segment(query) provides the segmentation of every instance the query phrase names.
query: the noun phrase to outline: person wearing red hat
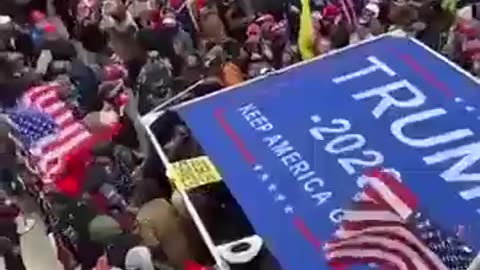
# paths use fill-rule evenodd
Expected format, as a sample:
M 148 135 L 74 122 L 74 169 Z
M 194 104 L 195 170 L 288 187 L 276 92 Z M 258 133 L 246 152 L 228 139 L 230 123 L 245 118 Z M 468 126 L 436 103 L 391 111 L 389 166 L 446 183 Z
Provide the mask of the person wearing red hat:
M 323 10 L 322 11 L 322 19 L 324 23 L 329 25 L 338 23 L 341 19 L 341 13 L 340 9 L 336 6 L 332 4 L 328 4 L 330 5 L 325 6 Z
M 341 48 L 347 46 L 350 42 L 350 37 L 349 26 L 347 22 L 342 19 L 342 13 L 340 9 L 335 5 L 329 3 L 322 11 L 322 27 L 325 31 L 328 37 L 329 47 L 334 48 Z M 328 40 L 322 40 L 325 42 Z
M 194 7 L 196 7 L 196 11 L 199 12 L 200 12 L 201 9 L 207 6 L 208 0 L 196 0 L 195 2 L 196 6 Z
M 33 24 L 41 23 L 42 22 L 46 20 L 46 14 L 38 10 L 32 10 L 30 14 L 30 19 Z

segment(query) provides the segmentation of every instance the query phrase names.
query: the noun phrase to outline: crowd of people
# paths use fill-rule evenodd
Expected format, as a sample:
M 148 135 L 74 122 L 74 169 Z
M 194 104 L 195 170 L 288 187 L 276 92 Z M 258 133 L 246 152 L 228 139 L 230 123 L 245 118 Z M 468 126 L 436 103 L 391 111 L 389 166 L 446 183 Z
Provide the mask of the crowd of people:
M 166 176 L 165 168 L 151 143 L 139 118 L 188 88 L 189 92 L 176 99 L 175 103 L 202 96 L 288 66 L 373 37 L 397 29 L 417 38 L 475 75 L 480 75 L 480 22 L 476 4 L 452 0 L 270 0 L 2 0 L 0 4 L 0 215 L 0 260 L 9 270 L 78 269 L 130 269 L 142 270 L 165 269 L 211 269 L 201 266 L 214 264 L 199 235 L 179 194 Z M 223 182 L 194 189 L 188 193 L 217 244 L 255 233 Z M 178 115 L 168 111 L 150 127 L 171 162 L 203 155 L 202 150 Z M 68 130 L 72 125 L 89 135 L 89 139 L 73 144 L 50 165 L 51 160 L 43 164 L 35 147 L 53 127 Z M 28 249 L 28 233 L 36 230 L 53 239 L 55 250 L 53 258 Z M 259 260 L 231 269 L 281 269 L 266 249 Z M 25 105 L 25 96 L 45 110 L 38 112 Z M 72 132 L 60 135 L 64 143 L 78 134 Z M 52 110 L 52 100 L 63 107 Z M 66 118 L 59 124 L 51 119 Z

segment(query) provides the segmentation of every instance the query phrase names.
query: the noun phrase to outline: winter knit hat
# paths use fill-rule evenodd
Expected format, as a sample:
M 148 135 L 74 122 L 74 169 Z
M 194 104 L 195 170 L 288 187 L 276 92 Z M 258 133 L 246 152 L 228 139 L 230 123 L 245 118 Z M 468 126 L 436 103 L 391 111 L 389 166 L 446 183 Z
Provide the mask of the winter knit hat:
M 125 259 L 125 266 L 126 270 L 154 270 L 154 266 L 153 265 L 150 251 L 147 247 L 141 246 L 137 246 L 132 248 L 127 252 Z
M 330 4 L 326 6 L 325 7 L 323 10 L 323 18 L 329 19 L 333 19 L 340 15 L 341 15 L 341 13 L 340 9 L 336 6 L 332 4 Z
M 30 20 L 35 24 L 40 22 L 46 19 L 46 15 L 42 12 L 38 10 L 33 10 L 30 14 Z
M 96 242 L 102 243 L 106 243 L 118 235 L 122 234 L 122 230 L 121 227 L 117 221 L 111 217 L 106 215 L 99 215 L 92 220 L 89 224 L 89 229 L 90 239 Z

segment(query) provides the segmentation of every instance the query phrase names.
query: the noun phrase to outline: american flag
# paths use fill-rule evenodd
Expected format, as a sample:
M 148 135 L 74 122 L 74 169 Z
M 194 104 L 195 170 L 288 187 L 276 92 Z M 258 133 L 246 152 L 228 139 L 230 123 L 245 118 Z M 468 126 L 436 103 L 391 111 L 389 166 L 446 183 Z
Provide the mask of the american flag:
M 456 236 L 440 229 L 432 220 L 422 213 L 416 210 L 417 204 L 415 197 L 399 180 L 394 174 L 384 171 L 377 170 L 365 176 L 366 186 L 363 192 L 356 195 L 350 208 L 345 210 L 341 225 L 335 234 L 335 239 L 325 244 L 326 257 L 331 265 L 376 264 L 388 269 L 411 270 L 449 270 L 456 270 L 467 269 L 475 256 L 471 249 L 462 243 Z
M 9 119 L 16 131 L 17 138 L 23 145 L 31 157 L 35 166 L 42 175 L 43 182 L 50 182 L 54 180 L 56 174 L 60 173 L 62 168 L 62 160 L 79 146 L 91 139 L 92 135 L 73 115 L 67 104 L 60 99 L 57 92 L 61 86 L 57 84 L 49 84 L 44 86 L 34 87 L 26 92 L 23 99 L 25 108 L 10 112 L 7 112 Z

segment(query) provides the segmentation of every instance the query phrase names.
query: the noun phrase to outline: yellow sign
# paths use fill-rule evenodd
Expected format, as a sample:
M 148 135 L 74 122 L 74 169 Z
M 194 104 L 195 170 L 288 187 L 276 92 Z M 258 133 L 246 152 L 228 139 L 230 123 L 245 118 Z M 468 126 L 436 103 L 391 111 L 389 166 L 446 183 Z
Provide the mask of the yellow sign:
M 169 177 L 174 183 L 177 189 L 187 191 L 203 185 L 221 181 L 221 175 L 207 156 L 203 156 L 195 158 L 179 161 L 172 164 L 167 173 Z

